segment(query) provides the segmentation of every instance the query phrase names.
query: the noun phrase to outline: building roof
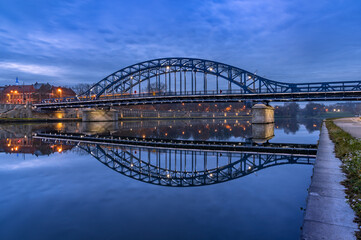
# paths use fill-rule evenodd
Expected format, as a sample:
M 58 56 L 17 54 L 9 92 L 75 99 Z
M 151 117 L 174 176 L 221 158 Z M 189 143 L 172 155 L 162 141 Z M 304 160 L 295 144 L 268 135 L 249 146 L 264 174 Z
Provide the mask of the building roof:
M 33 85 L 8 85 L 10 86 L 5 86 L 4 91 L 3 89 L 4 93 L 7 93 L 13 91 L 18 91 L 20 93 L 31 93 L 35 91 L 35 89 Z

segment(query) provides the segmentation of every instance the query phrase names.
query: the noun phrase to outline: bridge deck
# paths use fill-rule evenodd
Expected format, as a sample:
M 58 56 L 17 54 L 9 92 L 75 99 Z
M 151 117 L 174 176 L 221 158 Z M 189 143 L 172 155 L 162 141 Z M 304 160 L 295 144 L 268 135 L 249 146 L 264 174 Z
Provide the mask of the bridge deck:
M 34 104 L 35 107 L 42 109 L 74 108 L 92 107 L 119 106 L 136 105 L 155 104 L 188 103 L 211 102 L 241 102 L 245 101 L 264 102 L 278 102 L 301 101 L 361 101 L 361 91 L 348 91 L 344 92 L 336 91 L 334 92 L 305 92 L 283 93 L 273 93 L 251 94 L 210 94 L 188 95 L 161 95 L 151 96 L 148 94 L 134 96 L 130 95 L 119 97 L 108 96 L 98 99 L 91 100 L 91 99 L 71 101 L 54 102 Z
M 110 136 L 92 135 L 57 133 L 38 133 L 33 137 L 47 140 L 69 142 L 74 142 L 76 143 L 80 142 L 96 144 L 106 144 L 122 146 L 134 146 L 146 148 L 158 148 L 194 150 L 211 151 L 243 152 L 260 153 L 285 154 L 316 156 L 317 152 L 317 146 L 314 144 L 293 144 L 271 143 L 267 143 L 260 145 L 255 143 L 245 142 L 207 141 L 181 140 L 153 139 L 130 137 L 120 137 Z

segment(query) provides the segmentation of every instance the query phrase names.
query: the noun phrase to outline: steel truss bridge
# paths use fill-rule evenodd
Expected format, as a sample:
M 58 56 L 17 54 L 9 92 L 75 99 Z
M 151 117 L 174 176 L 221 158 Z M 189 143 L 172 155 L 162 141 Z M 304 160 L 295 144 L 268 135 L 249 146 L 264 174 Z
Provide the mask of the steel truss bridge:
M 169 144 L 165 145 L 165 140 L 159 140 L 111 137 L 111 136 L 62 134 L 56 133 L 41 133 L 34 136 L 47 143 L 64 144 L 76 145 L 105 165 L 115 171 L 131 178 L 144 182 L 162 186 L 181 187 L 199 186 L 208 185 L 225 182 L 248 175 L 269 167 L 288 164 L 314 164 L 317 149 L 315 145 L 292 144 L 288 146 L 285 144 L 274 144 L 270 146 L 264 146 L 264 151 L 260 151 L 262 148 L 252 145 L 247 148 L 239 148 L 233 143 L 231 147 L 225 147 L 231 143 L 218 142 L 221 147 L 217 148 L 215 143 L 207 145 L 204 141 L 201 147 L 195 141 L 179 145 L 174 143 L 175 140 L 168 140 Z
M 290 101 L 342 101 L 361 100 L 361 81 L 316 82 L 312 83 L 288 83 L 271 80 L 239 68 L 225 64 L 209 60 L 190 58 L 161 58 L 138 63 L 124 68 L 109 75 L 95 84 L 88 90 L 74 98 L 67 98 L 49 99 L 39 104 L 35 104 L 36 107 L 47 109 L 93 107 L 105 107 L 131 105 L 152 104 L 177 103 L 222 102 L 255 101 L 266 102 L 277 101 L 281 102 Z

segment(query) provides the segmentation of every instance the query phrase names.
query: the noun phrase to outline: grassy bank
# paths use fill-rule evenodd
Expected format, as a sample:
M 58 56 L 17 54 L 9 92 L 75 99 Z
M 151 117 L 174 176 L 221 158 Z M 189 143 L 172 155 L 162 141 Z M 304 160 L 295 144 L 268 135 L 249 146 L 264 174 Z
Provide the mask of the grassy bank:
M 350 205 L 356 213 L 356 221 L 361 227 L 361 141 L 353 137 L 348 133 L 344 131 L 340 128 L 331 120 L 326 120 L 326 126 L 329 132 L 330 137 L 335 144 L 335 151 L 336 155 L 342 162 L 342 168 L 348 178 L 342 183 L 346 188 L 346 192 L 348 200 Z M 356 233 L 357 239 L 361 239 L 361 229 Z

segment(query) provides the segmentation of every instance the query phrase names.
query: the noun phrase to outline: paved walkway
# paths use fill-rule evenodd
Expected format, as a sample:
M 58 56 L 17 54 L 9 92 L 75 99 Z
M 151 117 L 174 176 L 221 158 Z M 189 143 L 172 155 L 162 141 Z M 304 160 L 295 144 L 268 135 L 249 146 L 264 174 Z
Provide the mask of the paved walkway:
M 302 232 L 301 239 L 308 240 L 318 239 L 337 240 L 344 239 L 342 240 L 355 239 L 354 233 L 357 229 L 357 224 L 353 222 L 355 215 L 352 209 L 346 201 L 345 192 L 344 193 L 345 187 L 339 183 L 346 178 L 345 177 L 340 168 L 341 162 L 334 154 L 334 145 L 330 139 L 324 123 L 323 125 L 320 136 L 318 151 L 308 197 Z
M 359 117 L 353 117 L 351 118 L 343 118 L 334 120 L 334 123 L 345 131 L 349 133 L 354 137 L 357 138 L 361 138 L 361 118 Z

